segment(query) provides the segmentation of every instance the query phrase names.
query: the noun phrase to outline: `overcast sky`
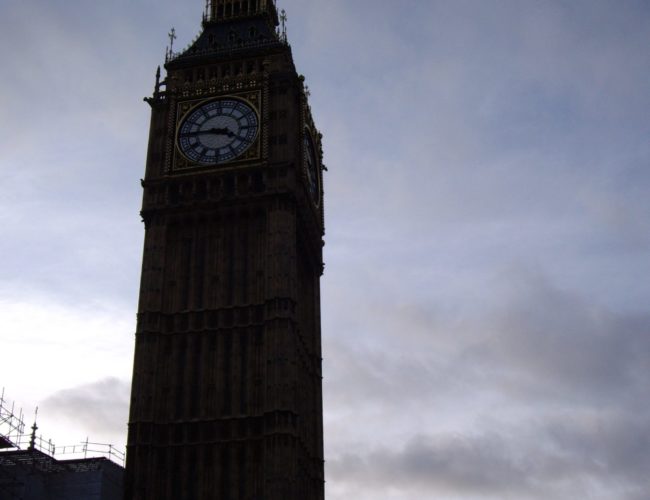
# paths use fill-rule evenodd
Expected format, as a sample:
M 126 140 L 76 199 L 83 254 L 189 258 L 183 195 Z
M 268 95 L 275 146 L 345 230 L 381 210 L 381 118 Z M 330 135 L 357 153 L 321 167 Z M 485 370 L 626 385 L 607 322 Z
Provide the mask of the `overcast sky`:
M 322 282 L 327 499 L 332 500 L 647 499 L 650 482 L 650 6 L 646 0 L 402 0 L 398 2 L 361 0 L 278 0 L 289 16 L 288 32 L 296 63 L 311 89 L 313 114 L 325 137 L 326 272 Z M 61 445 L 87 438 L 124 445 L 143 234 L 139 213 L 150 109 L 141 99 L 152 92 L 156 67 L 163 60 L 169 28 L 177 28 L 179 49 L 199 34 L 202 0 L 0 0 L 0 385 L 31 416 L 37 404 L 42 434 Z

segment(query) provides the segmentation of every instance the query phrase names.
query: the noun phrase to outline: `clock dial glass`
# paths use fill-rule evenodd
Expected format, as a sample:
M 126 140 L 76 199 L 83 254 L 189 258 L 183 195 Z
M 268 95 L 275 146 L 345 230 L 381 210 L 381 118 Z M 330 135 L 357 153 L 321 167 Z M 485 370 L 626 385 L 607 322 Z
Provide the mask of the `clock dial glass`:
M 257 136 L 259 128 L 258 116 L 252 107 L 240 99 L 228 98 L 215 100 L 197 107 L 190 111 L 181 123 L 178 134 L 178 144 L 181 151 L 188 160 L 204 165 L 213 165 L 227 162 L 236 158 L 246 151 L 253 143 Z
M 304 138 L 304 144 L 307 179 L 308 181 L 308 187 L 313 200 L 317 204 L 319 204 L 320 191 L 319 188 L 318 163 L 315 147 L 310 131 L 305 129 Z

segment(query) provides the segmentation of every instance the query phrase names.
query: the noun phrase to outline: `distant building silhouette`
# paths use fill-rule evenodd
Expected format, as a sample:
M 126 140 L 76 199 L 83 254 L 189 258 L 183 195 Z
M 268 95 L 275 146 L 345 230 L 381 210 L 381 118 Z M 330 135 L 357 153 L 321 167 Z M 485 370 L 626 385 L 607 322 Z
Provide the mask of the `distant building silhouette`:
M 324 498 L 320 297 L 324 229 L 321 137 L 313 122 L 304 79 L 296 71 L 286 35 L 286 17 L 271 0 L 209 0 L 200 36 L 183 52 L 174 53 L 175 30 L 171 31 L 163 82 L 159 70 L 153 96 L 147 99 L 152 111 L 142 210 L 145 236 L 137 327 L 127 453 L 126 500 L 320 500 Z
M 62 460 L 54 458 L 56 448 L 51 441 L 46 441 L 36 435 L 37 427 L 35 423 L 30 434 L 25 434 L 25 426 L 22 412 L 16 412 L 13 405 L 8 405 L 3 390 L 0 400 L 0 500 L 121 500 L 123 496 L 123 484 L 124 468 L 110 459 L 122 460 L 124 455 L 109 445 L 98 445 L 86 442 L 78 445 L 59 448 L 59 456 L 84 456 L 84 458 Z M 105 452 L 106 456 L 97 457 L 92 455 Z
M 121 500 L 123 496 L 123 480 L 124 468 L 105 458 L 93 458 L 70 460 L 58 460 L 40 451 L 34 449 L 0 452 L 0 500 Z

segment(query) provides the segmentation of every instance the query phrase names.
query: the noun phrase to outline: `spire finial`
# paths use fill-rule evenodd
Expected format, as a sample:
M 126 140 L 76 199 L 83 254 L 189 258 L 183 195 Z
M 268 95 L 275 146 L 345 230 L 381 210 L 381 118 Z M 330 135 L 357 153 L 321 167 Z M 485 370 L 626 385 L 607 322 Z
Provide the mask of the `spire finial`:
M 177 38 L 175 29 L 173 26 L 168 34 L 168 36 L 170 40 L 170 44 L 166 49 L 165 62 L 167 62 L 173 58 L 173 48 L 174 40 Z
M 32 452 L 35 448 L 36 440 L 36 432 L 38 429 L 37 422 L 38 410 L 38 406 L 37 408 L 36 406 L 34 423 L 32 427 L 32 432 L 30 440 L 29 448 Z
M 283 9 L 282 8 L 280 17 L 282 33 L 282 39 L 285 43 L 287 40 L 287 29 L 286 25 L 288 18 L 288 17 L 285 10 Z
M 174 27 L 172 27 L 170 32 L 168 35 L 168 36 L 170 39 L 170 47 L 169 49 L 170 53 L 173 53 L 173 48 L 174 40 L 177 39 L 176 32 Z
M 155 91 L 153 92 L 158 93 L 160 90 L 160 82 L 161 72 L 161 68 L 159 65 L 157 68 L 156 74 Z

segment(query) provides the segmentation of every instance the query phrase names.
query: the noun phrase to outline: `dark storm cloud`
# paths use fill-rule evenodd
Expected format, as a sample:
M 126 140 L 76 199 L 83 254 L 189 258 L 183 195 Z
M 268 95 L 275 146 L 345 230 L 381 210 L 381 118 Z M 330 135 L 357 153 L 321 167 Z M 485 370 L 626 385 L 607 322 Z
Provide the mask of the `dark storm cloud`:
M 558 289 L 539 271 L 516 267 L 498 274 L 492 284 L 492 296 L 483 313 L 468 306 L 450 315 L 425 306 L 377 307 L 374 315 L 367 316 L 373 338 L 358 339 L 353 335 L 325 345 L 331 359 L 326 359 L 326 397 L 333 405 L 348 408 L 342 419 L 356 418 L 383 435 L 391 445 L 382 447 L 345 435 L 350 448 L 340 443 L 332 447 L 328 470 L 335 479 L 361 485 L 372 484 L 378 492 L 390 487 L 424 497 L 443 490 L 451 498 L 490 498 L 573 499 L 578 492 L 598 498 L 636 499 L 650 484 L 646 476 L 650 461 L 650 402 L 647 398 L 647 382 L 650 378 L 650 316 L 617 314 L 573 292 Z M 335 436 L 346 432 L 333 417 L 331 427 Z M 417 429 L 409 429 L 407 422 L 419 421 Z
M 574 499 L 579 496 L 593 498 L 640 499 L 650 487 L 647 471 L 650 464 L 648 453 L 650 426 L 648 418 L 632 419 L 623 415 L 570 417 L 565 414 L 544 422 L 534 419 L 521 422 L 517 428 L 497 427 L 476 435 L 418 435 L 399 448 L 377 448 L 364 453 L 345 453 L 328 462 L 328 472 L 334 480 L 353 483 L 376 493 L 397 488 L 421 498 L 429 498 L 433 490 L 450 498 L 469 498 Z
M 90 430 L 94 435 L 91 439 L 120 436 L 124 434 L 127 417 L 130 391 L 130 384 L 123 380 L 115 378 L 107 378 L 95 382 L 60 391 L 48 397 L 41 405 L 41 413 L 44 419 L 54 418 L 67 420 L 72 426 Z
M 443 491 L 457 491 L 458 493 L 479 492 L 490 495 L 496 492 L 502 492 L 506 487 L 511 491 L 521 491 L 525 489 L 525 477 L 523 464 L 517 464 L 513 457 L 509 457 L 504 443 L 496 436 L 487 436 L 480 438 L 466 438 L 458 436 L 436 438 L 420 435 L 414 437 L 400 450 L 379 449 L 371 451 L 365 455 L 347 454 L 329 463 L 328 471 L 335 480 L 359 482 L 380 491 L 389 488 L 405 488 L 411 492 L 425 494 L 433 487 L 442 487 Z

